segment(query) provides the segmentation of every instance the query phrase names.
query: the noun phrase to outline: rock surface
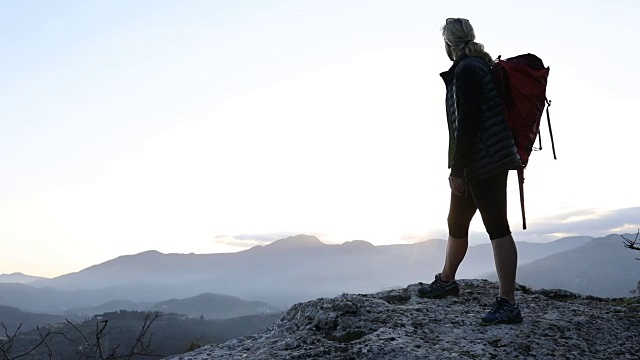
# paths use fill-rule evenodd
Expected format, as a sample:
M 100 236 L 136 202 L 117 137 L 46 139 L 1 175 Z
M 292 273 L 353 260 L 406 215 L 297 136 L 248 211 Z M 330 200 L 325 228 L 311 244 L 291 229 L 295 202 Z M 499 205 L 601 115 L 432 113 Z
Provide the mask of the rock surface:
M 173 360 L 235 359 L 377 359 L 610 359 L 640 359 L 640 304 L 631 299 L 605 299 L 586 297 L 563 290 L 532 290 L 519 286 L 517 296 L 525 319 L 522 324 L 482 326 L 479 318 L 492 306 L 498 285 L 485 280 L 460 280 L 461 292 L 460 296 L 437 300 L 423 299 L 415 295 L 419 284 L 412 284 L 405 288 L 370 294 L 345 294 L 332 298 L 323 298 L 295 305 L 274 325 L 262 333 L 229 341 L 223 344 L 209 345 L 187 354 L 172 356 Z

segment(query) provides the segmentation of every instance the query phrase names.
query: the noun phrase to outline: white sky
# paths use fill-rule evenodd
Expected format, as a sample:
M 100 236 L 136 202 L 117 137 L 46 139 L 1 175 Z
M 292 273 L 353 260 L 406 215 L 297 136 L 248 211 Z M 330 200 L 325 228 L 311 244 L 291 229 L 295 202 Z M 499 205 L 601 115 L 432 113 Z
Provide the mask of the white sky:
M 547 127 L 543 126 L 543 151 L 534 154 L 526 174 L 527 210 L 530 230 L 515 233 L 518 239 L 546 241 L 567 234 L 593 235 L 593 231 L 549 225 L 599 217 L 619 209 L 638 206 L 638 107 L 640 6 L 634 1 L 496 1 L 490 3 L 474 1 L 112 1 L 106 2 L 5 0 L 0 5 L 0 156 L 0 273 L 21 272 L 49 277 L 77 270 L 122 255 L 154 249 L 164 252 L 203 253 L 236 251 L 289 234 L 314 234 L 327 243 L 361 239 L 377 244 L 404 243 L 444 236 L 448 206 L 447 133 L 444 105 L 444 86 L 438 74 L 451 65 L 445 54 L 439 29 L 447 17 L 468 17 L 491 55 L 507 57 L 532 51 L 551 67 L 548 94 L 558 159 L 553 161 Z M 510 180 L 510 222 L 515 231 L 521 227 L 515 175 Z M 635 230 L 639 223 L 612 217 L 599 231 Z M 478 215 L 473 225 L 475 242 L 488 241 Z

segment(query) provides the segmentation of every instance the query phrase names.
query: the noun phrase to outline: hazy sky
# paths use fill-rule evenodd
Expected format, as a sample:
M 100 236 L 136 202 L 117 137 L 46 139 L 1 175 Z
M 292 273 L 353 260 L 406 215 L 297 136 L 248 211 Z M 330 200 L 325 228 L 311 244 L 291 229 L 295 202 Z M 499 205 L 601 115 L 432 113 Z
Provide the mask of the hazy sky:
M 443 83 L 438 74 L 450 67 L 439 30 L 447 17 L 467 17 L 475 27 L 477 38 L 492 56 L 507 57 L 529 52 L 539 55 L 551 68 L 548 93 L 558 160 L 553 161 L 546 124 L 542 129 L 544 150 L 533 155 L 525 176 L 529 231 L 515 231 L 518 240 L 547 241 L 566 234 L 598 235 L 622 231 L 634 232 L 640 222 L 638 153 L 640 128 L 638 113 L 640 6 L 636 1 L 491 1 L 351 1 L 339 0 L 221 1 L 37 1 L 7 0 L 0 2 L 0 188 L 0 273 L 20 272 L 53 277 L 123 255 L 154 249 L 162 252 L 205 253 L 236 251 L 295 233 L 315 234 L 326 243 L 362 239 L 378 244 L 414 242 L 434 237 L 444 238 L 448 205 L 447 134 Z M 521 229 L 516 176 L 510 178 L 510 219 L 513 230 Z M 488 241 L 478 215 L 474 222 L 474 242 Z

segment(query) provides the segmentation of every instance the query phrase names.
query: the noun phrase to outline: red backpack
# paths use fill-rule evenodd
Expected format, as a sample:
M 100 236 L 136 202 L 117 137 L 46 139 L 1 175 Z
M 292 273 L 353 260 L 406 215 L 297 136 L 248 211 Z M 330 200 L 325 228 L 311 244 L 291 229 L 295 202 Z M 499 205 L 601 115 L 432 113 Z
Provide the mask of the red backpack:
M 546 111 L 554 159 L 556 159 L 555 147 L 550 123 L 549 108 L 551 101 L 546 98 L 546 88 L 550 67 L 545 67 L 541 59 L 534 54 L 525 54 L 503 60 L 499 56 L 492 70 L 495 84 L 503 102 L 509 124 L 522 164 L 518 172 L 523 229 L 526 229 L 526 220 L 524 206 L 524 169 L 528 163 L 530 154 L 534 150 L 542 150 L 542 145 L 540 137 L 540 124 L 545 105 L 547 105 Z M 534 148 L 536 136 L 538 138 L 539 144 L 538 148 Z

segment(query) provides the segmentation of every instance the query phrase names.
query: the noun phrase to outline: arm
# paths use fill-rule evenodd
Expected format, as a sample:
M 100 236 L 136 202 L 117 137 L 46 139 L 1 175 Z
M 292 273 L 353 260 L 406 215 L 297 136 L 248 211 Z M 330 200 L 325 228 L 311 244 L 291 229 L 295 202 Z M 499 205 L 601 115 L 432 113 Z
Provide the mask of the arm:
M 481 74 L 474 68 L 468 66 L 463 68 L 456 74 L 457 118 L 457 128 L 453 159 L 450 176 L 462 179 L 465 167 L 466 168 L 471 160 L 475 146 L 476 137 L 482 121 L 482 83 Z

